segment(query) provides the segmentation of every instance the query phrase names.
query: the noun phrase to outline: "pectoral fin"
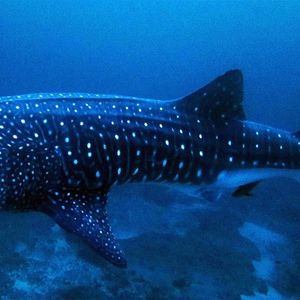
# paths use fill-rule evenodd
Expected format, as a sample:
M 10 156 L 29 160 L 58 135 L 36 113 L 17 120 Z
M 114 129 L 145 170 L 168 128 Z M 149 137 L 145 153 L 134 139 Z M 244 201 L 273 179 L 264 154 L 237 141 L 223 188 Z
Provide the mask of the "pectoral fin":
M 235 197 L 252 196 L 252 190 L 261 182 L 259 181 L 255 181 L 244 185 L 239 186 L 233 193 L 232 196 Z
M 82 195 L 73 193 L 59 192 L 54 192 L 48 195 L 48 200 L 43 203 L 42 210 L 50 216 L 61 226 L 65 229 L 74 233 L 81 237 L 102 256 L 113 264 L 119 267 L 126 267 L 127 263 L 112 233 L 109 223 L 106 211 L 106 195 Z

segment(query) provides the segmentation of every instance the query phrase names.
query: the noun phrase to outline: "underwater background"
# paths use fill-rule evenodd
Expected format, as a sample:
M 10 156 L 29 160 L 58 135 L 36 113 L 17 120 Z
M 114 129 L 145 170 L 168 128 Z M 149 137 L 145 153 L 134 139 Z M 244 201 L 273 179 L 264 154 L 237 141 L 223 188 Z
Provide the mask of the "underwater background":
M 161 99 L 177 98 L 190 93 L 231 68 L 238 68 L 243 71 L 245 83 L 245 109 L 248 119 L 295 132 L 300 128 L 300 2 L 296 0 L 231 1 L 153 0 L 136 1 L 22 0 L 0 0 L 0 96 L 44 92 L 92 92 Z M 109 207 L 114 229 L 127 256 L 129 267 L 125 270 L 118 269 L 105 261 L 78 239 L 64 231 L 45 215 L 37 213 L 18 213 L 0 212 L 0 299 L 201 299 L 300 299 L 300 184 L 288 179 L 266 180 L 254 190 L 254 197 L 238 199 L 225 195 L 219 201 L 209 202 L 179 194 L 173 190 L 150 185 L 130 185 L 117 187 L 112 191 Z

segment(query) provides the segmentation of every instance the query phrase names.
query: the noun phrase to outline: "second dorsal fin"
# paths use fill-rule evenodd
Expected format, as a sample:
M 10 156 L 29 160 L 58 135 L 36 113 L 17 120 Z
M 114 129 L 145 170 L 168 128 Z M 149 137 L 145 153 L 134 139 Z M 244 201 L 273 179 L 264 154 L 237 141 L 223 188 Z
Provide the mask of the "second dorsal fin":
M 240 70 L 232 70 L 227 72 L 223 75 L 217 78 L 202 88 L 191 94 L 179 100 L 177 105 L 178 109 L 185 111 L 187 114 L 196 115 L 200 118 L 209 119 L 217 123 L 222 123 L 234 119 L 240 120 L 245 119 L 245 115 L 242 104 L 243 98 L 243 77 Z
M 300 138 L 300 131 L 298 131 L 294 133 L 295 137 Z

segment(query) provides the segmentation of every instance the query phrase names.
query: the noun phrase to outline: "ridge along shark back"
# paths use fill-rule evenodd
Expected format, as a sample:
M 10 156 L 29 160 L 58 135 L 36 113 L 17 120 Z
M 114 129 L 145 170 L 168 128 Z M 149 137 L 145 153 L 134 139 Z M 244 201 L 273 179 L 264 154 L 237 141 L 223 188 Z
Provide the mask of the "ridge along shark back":
M 233 188 L 233 196 L 250 195 L 253 188 L 263 179 L 276 176 L 287 176 L 300 180 L 300 133 L 291 133 L 247 121 L 242 105 L 243 95 L 243 84 L 242 75 L 239 70 L 232 70 L 219 77 L 203 88 L 181 99 L 165 101 L 95 94 L 66 93 L 58 94 L 33 94 L 0 98 L 0 203 L 1 209 L 23 211 L 34 210 L 44 212 L 50 216 L 62 227 L 78 235 L 107 260 L 120 267 L 125 267 L 127 263 L 123 253 L 113 235 L 106 210 L 107 195 L 113 185 L 134 182 L 154 182 L 181 186 L 183 190 L 193 190 L 196 196 L 204 186 L 216 191 Z

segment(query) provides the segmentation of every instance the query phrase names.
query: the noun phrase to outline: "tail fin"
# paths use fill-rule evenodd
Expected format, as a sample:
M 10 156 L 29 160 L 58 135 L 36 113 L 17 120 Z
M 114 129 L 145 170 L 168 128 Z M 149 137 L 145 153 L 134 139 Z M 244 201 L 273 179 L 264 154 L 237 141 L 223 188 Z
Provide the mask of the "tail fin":
M 216 123 L 223 122 L 233 119 L 245 119 L 245 115 L 242 104 L 243 98 L 243 77 L 240 70 L 231 70 L 211 82 L 207 85 L 193 93 L 179 100 L 177 107 L 189 114 L 195 115 L 201 118 L 210 119 L 216 122 Z

